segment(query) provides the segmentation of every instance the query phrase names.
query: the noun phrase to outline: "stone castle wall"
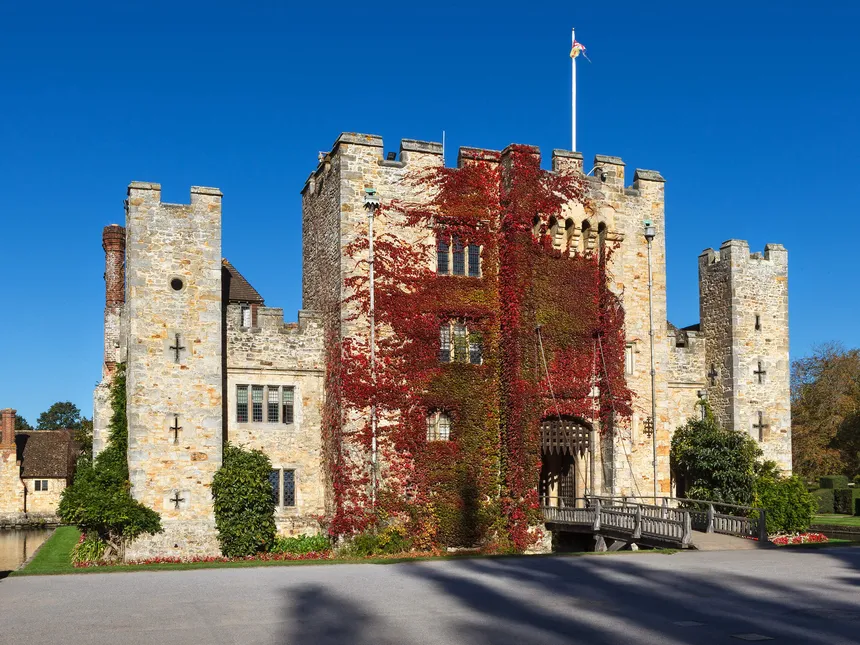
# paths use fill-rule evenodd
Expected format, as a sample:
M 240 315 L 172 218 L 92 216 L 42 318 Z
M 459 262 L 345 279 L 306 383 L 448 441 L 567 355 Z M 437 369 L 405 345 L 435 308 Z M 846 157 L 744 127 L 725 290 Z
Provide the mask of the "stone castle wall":
M 129 186 L 127 205 L 126 283 L 127 349 L 127 406 L 129 443 L 128 458 L 133 497 L 160 514 L 166 533 L 136 541 L 126 554 L 130 559 L 153 554 L 217 554 L 210 482 L 222 459 L 222 326 L 221 192 L 216 189 L 192 187 L 190 205 L 162 204 L 159 184 L 136 182 Z M 177 436 L 171 428 L 176 422 L 181 428 Z M 176 359 L 177 334 L 181 349 Z
M 24 512 L 24 485 L 20 477 L 20 464 L 17 460 L 17 453 L 14 430 L 16 411 L 10 408 L 0 410 L 0 514 L 15 514 Z
M 67 483 L 65 479 L 26 478 L 22 480 L 26 488 L 27 512 L 48 515 L 56 515 L 62 492 L 66 487 Z M 37 480 L 48 481 L 48 491 L 36 491 L 35 483 Z
M 715 386 L 708 386 L 709 397 L 718 416 L 725 425 L 748 433 L 759 441 L 766 458 L 776 461 L 785 472 L 791 473 L 790 371 L 788 321 L 788 253 L 780 244 L 766 244 L 764 253 L 750 253 L 748 244 L 741 240 L 729 240 L 722 245 L 718 253 L 709 248 L 699 258 L 702 328 L 708 339 L 707 363 L 716 363 L 720 375 Z
M 702 409 L 698 406 L 702 394 L 706 392 L 706 376 L 705 337 L 700 332 L 671 329 L 667 334 L 666 339 L 669 345 L 669 360 L 666 373 L 668 390 L 670 428 L 672 432 L 691 418 L 700 418 Z
M 296 506 L 276 508 L 276 520 L 279 532 L 287 535 L 319 532 L 317 518 L 325 514 L 325 491 L 322 460 L 321 433 L 324 363 L 324 331 L 320 314 L 300 311 L 298 324 L 284 324 L 282 308 L 260 307 L 257 311 L 257 326 L 249 328 L 242 327 L 241 309 L 238 304 L 227 307 L 227 418 L 228 440 L 243 447 L 260 449 L 268 455 L 275 469 L 295 470 Z M 264 407 L 264 422 L 254 422 L 250 412 L 246 423 L 237 420 L 237 389 L 239 385 L 256 385 L 277 387 L 290 386 L 294 388 L 294 418 L 292 423 L 268 422 Z

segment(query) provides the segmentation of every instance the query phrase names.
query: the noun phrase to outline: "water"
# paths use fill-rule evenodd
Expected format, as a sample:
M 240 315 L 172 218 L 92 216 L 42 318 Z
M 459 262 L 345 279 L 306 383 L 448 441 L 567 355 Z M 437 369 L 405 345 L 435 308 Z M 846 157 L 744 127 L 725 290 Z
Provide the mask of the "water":
M 49 529 L 39 529 L 23 530 L 16 529 L 12 530 L 0 530 L 0 572 L 16 569 L 21 564 L 30 557 L 53 531 Z

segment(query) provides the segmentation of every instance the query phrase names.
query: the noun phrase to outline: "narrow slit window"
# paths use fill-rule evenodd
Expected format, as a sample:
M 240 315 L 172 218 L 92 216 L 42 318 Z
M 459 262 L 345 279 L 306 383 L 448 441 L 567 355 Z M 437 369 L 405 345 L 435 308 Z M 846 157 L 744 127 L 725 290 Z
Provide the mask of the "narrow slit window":
M 480 246 L 471 243 L 468 247 L 468 275 L 472 277 L 480 277 Z
M 280 471 L 276 469 L 270 471 L 269 480 L 272 490 L 272 497 L 276 506 L 281 506 L 280 472 Z
M 263 422 L 263 386 L 254 385 L 252 388 L 252 422 Z
M 633 345 L 627 345 L 625 348 L 625 374 L 632 374 L 634 371 L 634 350 Z
M 250 328 L 252 325 L 252 311 L 250 305 L 241 305 L 241 326 L 244 328 Z
M 437 273 L 441 275 L 448 275 L 450 271 L 449 262 L 449 253 L 450 247 L 448 242 L 440 238 L 437 244 Z
M 283 469 L 283 507 L 294 507 L 296 504 L 296 490 L 295 471 L 291 469 Z
M 236 418 L 238 423 L 248 423 L 248 385 L 237 385 L 237 416 Z
M 446 322 L 440 326 L 440 349 L 439 358 L 440 362 L 447 363 L 451 361 L 451 336 L 450 325 Z
M 756 313 L 755 318 L 755 330 L 760 332 L 761 328 L 761 322 L 760 315 Z
M 465 275 L 465 262 L 464 247 L 458 236 L 453 236 L 453 251 L 452 255 L 453 259 L 453 275 Z
M 279 396 L 278 387 L 268 387 L 267 400 L 267 422 L 272 423 L 278 423 L 278 402 Z
M 283 423 L 288 424 L 294 423 L 294 388 L 285 386 L 284 385 L 282 393 L 282 417 Z

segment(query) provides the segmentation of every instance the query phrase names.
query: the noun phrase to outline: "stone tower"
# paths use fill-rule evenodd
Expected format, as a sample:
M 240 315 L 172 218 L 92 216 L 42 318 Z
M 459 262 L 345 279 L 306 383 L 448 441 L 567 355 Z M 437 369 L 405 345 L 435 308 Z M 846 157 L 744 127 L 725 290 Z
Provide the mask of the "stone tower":
M 129 185 L 126 212 L 127 409 L 129 433 L 128 460 L 133 497 L 160 514 L 165 533 L 133 543 L 131 557 L 170 553 L 171 546 L 186 555 L 217 552 L 210 483 L 222 460 L 222 323 L 221 192 L 215 188 L 191 187 L 191 205 L 161 203 L 159 184 L 135 182 Z
M 747 241 L 729 240 L 722 244 L 718 252 L 708 248 L 699 258 L 700 303 L 701 329 L 705 337 L 708 399 L 716 415 L 724 426 L 747 432 L 760 442 L 765 458 L 776 461 L 785 472 L 791 473 L 791 425 L 789 397 L 790 377 L 788 326 L 787 251 L 780 244 L 767 244 L 763 253 L 750 253 Z

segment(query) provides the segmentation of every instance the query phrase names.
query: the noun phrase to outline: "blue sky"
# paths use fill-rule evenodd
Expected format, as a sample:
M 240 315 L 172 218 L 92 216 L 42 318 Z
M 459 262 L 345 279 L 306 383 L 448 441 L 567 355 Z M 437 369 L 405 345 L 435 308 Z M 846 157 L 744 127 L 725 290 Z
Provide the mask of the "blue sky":
M 223 251 L 273 306 L 283 306 L 290 320 L 301 305 L 300 188 L 318 158 L 343 130 L 381 134 L 392 151 L 402 138 L 439 140 L 446 130 L 449 160 L 460 145 L 501 148 L 512 142 L 539 145 L 544 152 L 569 147 L 569 28 L 574 25 L 593 62 L 579 64 L 579 148 L 589 160 L 596 153 L 621 156 L 632 168 L 658 168 L 666 178 L 669 318 L 681 326 L 698 321 L 697 255 L 731 237 L 747 239 L 753 251 L 777 241 L 789 248 L 792 357 L 804 355 L 817 343 L 832 340 L 860 346 L 860 301 L 856 296 L 856 242 L 860 237 L 860 155 L 860 56 L 856 42 L 860 4 L 853 2 L 571 2 L 343 3 L 321 3 L 4 2 L 0 6 L 0 270 L 3 298 L 0 320 L 0 407 L 15 407 L 32 422 L 55 400 L 72 400 L 89 416 L 92 388 L 100 376 L 103 299 L 101 227 L 122 220 L 126 184 L 135 179 L 162 183 L 164 201 L 187 202 L 190 185 L 220 186 L 224 193 Z

